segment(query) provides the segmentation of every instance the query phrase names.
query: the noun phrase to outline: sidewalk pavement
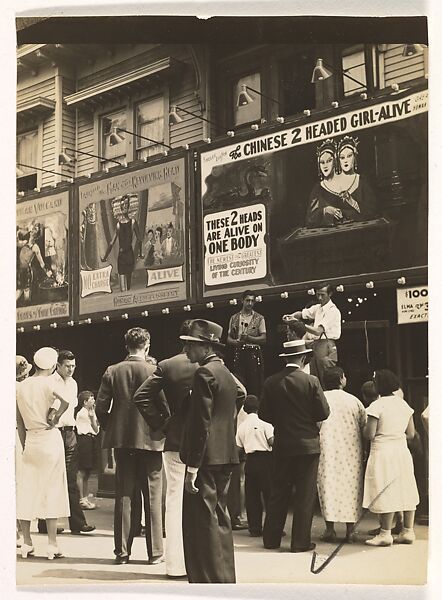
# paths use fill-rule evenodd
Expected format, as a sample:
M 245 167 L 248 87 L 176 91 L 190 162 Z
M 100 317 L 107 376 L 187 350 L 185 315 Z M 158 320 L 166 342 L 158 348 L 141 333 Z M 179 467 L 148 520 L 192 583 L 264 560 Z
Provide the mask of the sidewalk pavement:
M 297 554 L 289 553 L 291 516 L 287 521 L 286 528 L 287 533 L 279 550 L 264 550 L 261 538 L 251 538 L 247 530 L 234 533 L 236 571 L 238 583 L 308 583 L 421 584 L 425 583 L 428 545 L 428 526 L 416 525 L 416 542 L 412 545 L 396 545 L 384 548 L 373 548 L 362 543 L 367 537 L 367 531 L 377 526 L 376 517 L 367 514 L 357 529 L 359 539 L 355 544 L 343 546 L 331 563 L 319 574 L 315 575 L 310 571 L 312 552 Z M 62 559 L 48 561 L 46 557 L 47 535 L 32 533 L 36 556 L 28 559 L 17 558 L 16 585 L 23 586 L 101 584 L 150 584 L 189 585 L 185 579 L 171 579 L 166 576 L 164 563 L 157 565 L 147 565 L 147 555 L 144 538 L 135 538 L 131 559 L 128 565 L 115 565 L 113 551 L 113 499 L 94 498 L 97 509 L 85 512 L 88 522 L 96 525 L 96 530 L 92 534 L 71 535 L 66 524 L 64 533 L 58 536 L 59 545 L 65 555 Z M 319 557 L 317 564 L 334 550 L 337 545 L 319 541 L 319 537 L 325 527 L 321 516 L 317 515 L 314 519 L 312 538 L 316 543 Z M 337 527 L 338 536 L 345 536 L 345 524 Z

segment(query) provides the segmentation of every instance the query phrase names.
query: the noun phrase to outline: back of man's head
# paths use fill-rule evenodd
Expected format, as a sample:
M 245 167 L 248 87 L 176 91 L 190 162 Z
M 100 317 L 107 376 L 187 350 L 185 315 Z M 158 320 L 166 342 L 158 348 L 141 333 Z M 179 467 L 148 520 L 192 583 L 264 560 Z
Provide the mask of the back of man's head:
M 287 323 L 288 329 L 288 336 L 289 340 L 298 340 L 303 339 L 306 332 L 306 327 L 304 322 L 299 320 L 294 320 Z
M 127 331 L 124 337 L 127 349 L 130 351 L 142 350 L 149 344 L 150 340 L 150 333 L 145 329 L 138 327 L 134 327 Z
M 247 396 L 244 403 L 244 411 L 248 414 L 253 413 L 257 413 L 259 408 L 259 399 L 254 395 L 247 395 Z

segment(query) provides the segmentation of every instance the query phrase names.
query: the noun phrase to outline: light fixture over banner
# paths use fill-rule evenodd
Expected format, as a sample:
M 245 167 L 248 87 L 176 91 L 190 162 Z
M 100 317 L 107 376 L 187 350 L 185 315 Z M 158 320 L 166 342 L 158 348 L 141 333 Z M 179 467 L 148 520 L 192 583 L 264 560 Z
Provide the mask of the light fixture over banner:
M 65 191 L 36 197 L 25 201 L 18 201 L 16 208 L 16 241 L 17 263 L 16 298 L 16 315 L 17 323 L 36 323 L 47 320 L 65 319 L 70 313 L 68 238 L 69 218 L 69 192 Z
M 412 93 L 404 92 L 356 110 L 330 111 L 330 117 L 296 126 L 275 129 L 266 135 L 252 135 L 247 139 L 225 146 L 218 145 L 200 152 L 200 164 L 204 269 L 203 292 L 204 297 L 236 293 L 245 288 L 262 289 L 323 279 L 331 279 L 427 265 L 427 128 L 428 90 Z
M 79 315 L 87 315 L 115 310 L 124 310 L 188 299 L 187 262 L 187 229 L 188 201 L 186 192 L 187 180 L 186 162 L 184 158 L 173 160 L 166 160 L 141 169 L 126 171 L 122 174 L 111 176 L 80 186 L 79 191 L 80 232 L 79 241 L 80 275 L 79 298 Z

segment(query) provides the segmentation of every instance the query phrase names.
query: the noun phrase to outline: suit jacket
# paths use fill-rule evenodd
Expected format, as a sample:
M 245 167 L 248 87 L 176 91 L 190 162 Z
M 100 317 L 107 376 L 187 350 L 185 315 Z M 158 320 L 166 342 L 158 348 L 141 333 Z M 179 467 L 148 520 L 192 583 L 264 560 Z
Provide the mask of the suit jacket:
M 138 389 L 134 396 L 134 401 L 144 419 L 153 431 L 162 430 L 166 432 L 164 451 L 179 451 L 185 415 L 185 409 L 183 405 L 189 401 L 192 384 L 197 365 L 190 362 L 185 353 L 181 353 L 159 363 L 155 371 Z M 164 390 L 164 394 L 159 393 Z
M 103 448 L 130 448 L 157 451 L 162 451 L 164 446 L 164 432 L 152 432 L 133 401 L 134 394 L 139 387 L 155 370 L 155 366 L 147 363 L 140 357 L 131 356 L 117 364 L 110 366 L 103 375 L 96 402 L 96 413 L 99 421 L 104 430 L 103 443 Z
M 237 384 L 232 375 L 219 357 L 212 355 L 196 370 L 194 377 L 190 400 L 186 417 L 180 451 L 181 460 L 188 466 L 196 467 L 225 464 L 238 464 L 238 451 L 235 440 L 237 407 L 238 396 L 243 400 L 244 391 Z
M 316 454 L 320 453 L 318 422 L 326 419 L 330 413 L 330 409 L 317 377 L 305 373 L 297 367 L 290 367 L 286 366 L 284 370 L 268 378 L 264 383 L 259 412 L 259 418 L 274 425 L 274 438 L 273 451 L 275 455 L 284 456 L 293 456 L 301 454 Z

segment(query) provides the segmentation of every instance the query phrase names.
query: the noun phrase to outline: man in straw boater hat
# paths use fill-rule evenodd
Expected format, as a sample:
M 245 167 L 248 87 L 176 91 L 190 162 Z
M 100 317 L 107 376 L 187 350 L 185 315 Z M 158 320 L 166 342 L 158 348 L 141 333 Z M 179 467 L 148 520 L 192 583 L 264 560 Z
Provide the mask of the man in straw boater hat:
M 244 400 L 244 393 L 217 353 L 223 346 L 220 341 L 223 330 L 217 323 L 197 318 L 192 323 L 189 334 L 179 336 L 185 343 L 185 351 L 191 362 L 200 364 L 194 375 L 191 395 L 186 416 L 180 450 L 180 458 L 186 466 L 183 506 L 183 537 L 186 571 L 190 583 L 235 583 L 235 572 L 233 542 L 230 518 L 226 506 L 229 483 L 233 466 L 238 463 L 238 451 L 235 440 L 237 403 Z
M 317 473 L 320 453 L 318 422 L 327 419 L 330 410 L 318 378 L 302 371 L 307 359 L 312 353 L 312 349 L 307 349 L 304 340 L 291 340 L 283 343 L 284 352 L 279 355 L 285 359 L 286 364 L 283 370 L 267 379 L 264 384 L 259 413 L 259 418 L 274 425 L 273 464 L 273 486 L 263 530 L 263 541 L 266 548 L 275 549 L 280 547 L 283 530 L 293 486 L 295 486 L 291 540 L 290 548 L 292 552 L 302 552 L 312 550 L 315 546 L 311 541 L 311 527 L 316 494 Z

